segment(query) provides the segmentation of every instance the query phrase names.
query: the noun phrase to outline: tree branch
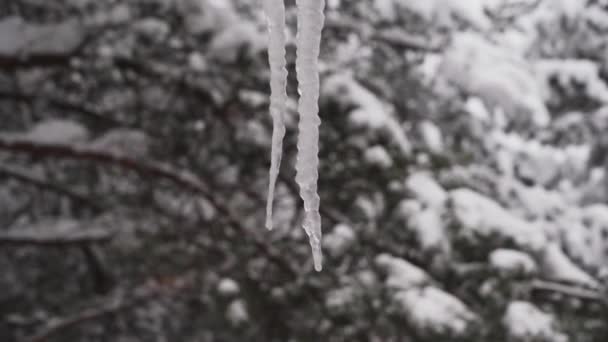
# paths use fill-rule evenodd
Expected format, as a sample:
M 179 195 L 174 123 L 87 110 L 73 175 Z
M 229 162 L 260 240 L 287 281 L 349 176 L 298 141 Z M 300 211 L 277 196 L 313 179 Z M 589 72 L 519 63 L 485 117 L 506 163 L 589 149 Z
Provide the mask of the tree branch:
M 14 139 L 0 136 L 0 150 L 20 152 L 41 157 L 55 156 L 80 160 L 87 160 L 117 166 L 143 174 L 160 177 L 170 180 L 187 189 L 201 195 L 209 201 L 223 217 L 226 223 L 240 231 L 246 231 L 229 207 L 218 201 L 202 180 L 189 172 L 173 170 L 169 165 L 156 162 L 147 162 L 133 159 L 124 155 L 109 152 L 85 146 L 84 147 L 61 144 L 50 144 L 21 139 Z M 298 276 L 297 268 L 289 263 L 276 251 L 268 246 L 266 241 L 255 234 L 250 234 L 256 247 L 265 253 L 270 260 L 292 276 Z
M 181 186 L 198 193 L 209 195 L 207 188 L 202 181 L 192 174 L 188 172 L 175 170 L 168 165 L 162 163 L 136 160 L 126 155 L 118 154 L 87 146 L 76 146 L 65 144 L 54 144 L 22 139 L 15 139 L 7 137 L 0 137 L 0 150 L 26 153 L 34 156 L 43 157 L 50 157 L 50 156 L 90 161 L 117 166 L 146 175 L 150 175 L 164 178 L 172 181 Z
M 18 230 L 11 230 L 0 233 L 0 245 L 33 245 L 45 247 L 87 244 L 105 242 L 111 239 L 112 235 L 109 231 L 102 229 L 91 229 L 82 231 L 72 231 L 64 232 L 57 230 L 30 230 L 26 231 Z
M 172 279 L 170 282 L 159 282 L 155 280 L 149 281 L 145 284 L 140 286 L 133 291 L 130 298 L 126 298 L 125 294 L 118 291 L 111 295 L 101 299 L 101 305 L 92 306 L 73 315 L 49 321 L 46 327 L 36 334 L 23 340 L 23 342 L 44 342 L 55 336 L 60 334 L 69 329 L 83 323 L 110 315 L 114 315 L 146 303 L 164 294 L 172 295 L 183 290 L 191 285 L 188 280 L 189 274 Z
M 77 192 L 47 181 L 36 176 L 25 170 L 20 169 L 0 163 L 0 175 L 2 175 L 13 178 L 22 182 L 33 184 L 41 189 L 51 191 L 63 196 L 73 199 L 77 203 L 85 205 L 99 211 L 103 210 L 102 206 L 84 195 Z
M 112 127 L 130 127 L 129 123 L 117 120 L 118 119 L 113 118 L 83 104 L 80 104 L 70 100 L 57 98 L 49 95 L 41 94 L 34 94 L 15 91 L 10 91 L 0 90 L 0 99 L 10 100 L 28 103 L 31 103 L 37 100 L 48 102 L 50 105 L 62 110 L 68 111 L 89 117 L 99 122 L 102 122 Z
M 596 301 L 601 303 L 605 305 L 608 304 L 606 300 L 599 291 L 587 289 L 575 286 L 558 283 L 544 280 L 534 280 L 532 283 L 532 288 L 535 290 L 548 291 L 562 294 L 571 297 L 587 300 Z

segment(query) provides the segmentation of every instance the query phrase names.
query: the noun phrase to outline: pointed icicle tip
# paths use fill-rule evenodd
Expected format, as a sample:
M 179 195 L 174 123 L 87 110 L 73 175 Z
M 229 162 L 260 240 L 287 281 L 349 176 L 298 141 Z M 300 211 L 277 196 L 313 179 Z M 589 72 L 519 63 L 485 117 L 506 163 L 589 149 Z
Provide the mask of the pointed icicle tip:
M 272 214 L 270 213 L 271 214 L 267 214 L 266 218 L 265 227 L 269 230 L 273 230 L 273 223 Z M 272 206 L 272 202 L 270 201 L 268 201 L 268 205 L 271 206 Z
M 322 251 L 319 244 L 315 245 L 312 246 L 312 252 L 314 267 L 315 271 L 319 272 L 322 271 L 322 264 L 323 260 Z

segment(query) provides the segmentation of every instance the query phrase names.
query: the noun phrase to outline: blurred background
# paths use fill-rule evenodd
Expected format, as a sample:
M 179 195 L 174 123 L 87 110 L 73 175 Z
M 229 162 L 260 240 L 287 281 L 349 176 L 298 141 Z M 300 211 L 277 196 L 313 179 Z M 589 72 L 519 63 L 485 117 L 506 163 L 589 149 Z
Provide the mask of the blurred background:
M 271 136 L 266 22 L 261 1 L 181 0 L 1 0 L 0 5 L 0 342 L 76 341 L 523 341 L 605 341 L 608 337 L 607 266 L 608 248 L 608 158 L 608 0 L 366 0 L 328 0 L 321 58 L 320 193 L 324 235 L 324 271 L 314 273 L 308 240 L 301 227 L 302 205 L 294 179 L 297 128 L 295 62 L 296 1 L 287 1 L 289 84 L 290 99 L 283 161 L 275 202 L 275 231 L 264 229 Z

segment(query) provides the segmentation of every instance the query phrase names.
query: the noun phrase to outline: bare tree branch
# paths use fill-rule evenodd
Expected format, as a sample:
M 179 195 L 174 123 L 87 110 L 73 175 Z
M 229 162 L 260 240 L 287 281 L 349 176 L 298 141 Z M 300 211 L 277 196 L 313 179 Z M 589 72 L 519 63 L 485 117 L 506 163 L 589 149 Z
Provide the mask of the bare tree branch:
M 165 281 L 161 283 L 155 280 L 149 281 L 132 291 L 131 295 L 128 298 L 123 291 L 116 291 L 111 295 L 101 298 L 99 303 L 70 316 L 49 321 L 46 327 L 36 334 L 23 340 L 23 342 L 43 342 L 83 323 L 111 315 L 117 314 L 144 304 L 163 295 L 172 295 L 191 286 L 188 280 L 190 275 L 188 274 L 173 279 L 169 282 Z
M 10 100 L 28 103 L 38 100 L 44 101 L 53 106 L 59 109 L 72 112 L 76 114 L 88 117 L 113 127 L 126 127 L 130 126 L 129 123 L 118 120 L 96 110 L 87 105 L 78 103 L 67 99 L 54 97 L 49 95 L 41 94 L 34 94 L 15 91 L 10 91 L 0 90 L 0 99 Z
M 10 166 L 0 163 L 0 175 L 2 175 L 16 179 L 22 182 L 33 184 L 41 189 L 54 192 L 58 194 L 72 199 L 76 202 L 87 206 L 99 211 L 103 210 L 103 206 L 84 195 L 77 192 L 53 183 L 47 181 L 36 176 L 25 170 Z
M 78 245 L 82 244 L 106 242 L 112 238 L 112 233 L 104 229 L 92 229 L 77 231 L 73 231 L 63 232 L 59 230 L 54 230 L 11 230 L 0 233 L 0 245 L 33 245 L 45 247 L 71 245 Z
M 26 153 L 34 156 L 43 157 L 58 157 L 85 160 L 112 165 L 135 171 L 141 174 L 161 177 L 172 181 L 181 186 L 195 192 L 208 195 L 208 191 L 203 182 L 194 175 L 188 172 L 175 170 L 170 166 L 162 163 L 138 160 L 132 158 L 128 156 L 86 146 L 76 146 L 65 144 L 53 144 L 21 139 L 16 139 L 5 137 L 0 137 L 0 150 Z
M 571 297 L 599 302 L 605 305 L 608 303 L 604 297 L 599 291 L 593 290 L 588 289 L 577 286 L 564 284 L 550 281 L 542 280 L 534 280 L 532 283 L 532 288 L 536 290 L 547 291 L 558 293 Z
M 240 231 L 247 231 L 232 212 L 230 208 L 218 201 L 203 181 L 189 172 L 175 170 L 167 164 L 155 162 L 135 160 L 127 156 L 84 146 L 82 147 L 63 144 L 50 144 L 21 139 L 14 139 L 0 136 L 0 150 L 4 150 L 16 152 L 21 152 L 41 157 L 55 156 L 80 160 L 87 160 L 117 166 L 146 175 L 150 175 L 168 179 L 185 188 L 201 195 L 209 201 L 223 217 L 225 222 Z M 288 263 L 277 251 L 269 247 L 266 241 L 255 234 L 249 234 L 256 247 L 266 254 L 271 261 L 292 276 L 298 276 L 297 267 Z

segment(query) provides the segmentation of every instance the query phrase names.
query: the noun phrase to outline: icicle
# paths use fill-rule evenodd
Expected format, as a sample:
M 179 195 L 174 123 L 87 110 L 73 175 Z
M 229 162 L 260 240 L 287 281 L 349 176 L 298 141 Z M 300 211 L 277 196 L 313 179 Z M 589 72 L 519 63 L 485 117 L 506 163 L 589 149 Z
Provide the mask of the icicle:
M 298 15 L 297 55 L 296 66 L 300 97 L 298 109 L 300 118 L 299 124 L 298 151 L 296 166 L 296 181 L 300 188 L 300 195 L 304 201 L 305 215 L 303 226 L 309 238 L 312 250 L 315 270 L 320 271 L 322 267 L 321 238 L 321 218 L 319 212 L 319 197 L 317 193 L 319 126 L 321 122 L 318 113 L 319 84 L 318 61 L 320 50 L 321 34 L 324 23 L 324 14 L 325 0 L 296 0 Z
M 285 133 L 285 129 L 284 116 L 286 112 L 286 104 L 287 98 L 286 89 L 287 75 L 285 55 L 286 54 L 285 45 L 286 41 L 285 32 L 285 6 L 283 0 L 264 0 L 264 8 L 267 17 L 269 36 L 268 51 L 271 74 L 271 86 L 270 113 L 272 117 L 273 123 L 272 145 L 271 152 L 271 164 L 269 174 L 269 187 L 267 200 L 266 217 L 266 228 L 273 229 L 272 212 L 274 195 L 276 182 L 279 171 L 281 161 L 283 140 Z

